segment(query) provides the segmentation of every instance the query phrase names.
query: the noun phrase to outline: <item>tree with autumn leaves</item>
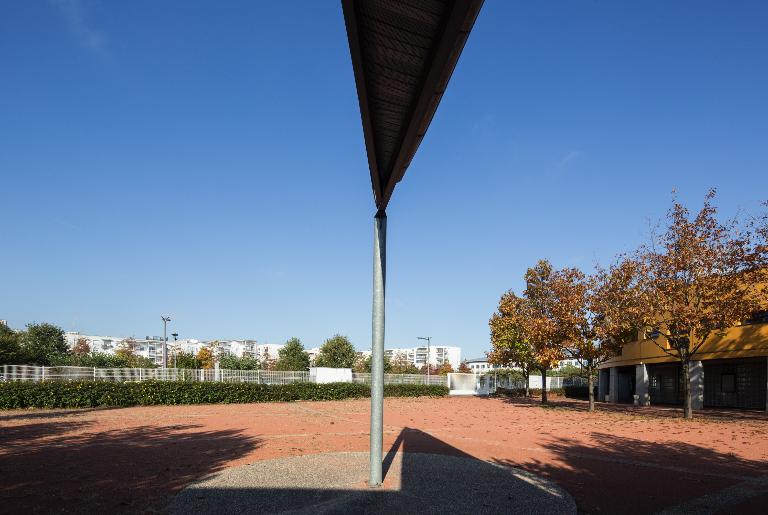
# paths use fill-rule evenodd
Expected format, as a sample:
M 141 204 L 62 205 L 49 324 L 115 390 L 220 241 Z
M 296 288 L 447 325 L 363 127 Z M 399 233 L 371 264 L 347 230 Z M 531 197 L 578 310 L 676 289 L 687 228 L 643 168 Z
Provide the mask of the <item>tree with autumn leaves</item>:
M 532 369 L 540 370 L 542 377 L 542 402 L 547 403 L 546 376 L 548 370 L 555 368 L 564 355 L 564 346 L 563 335 L 559 330 L 553 315 L 558 306 L 553 287 L 554 272 L 549 261 L 543 260 L 526 272 L 526 288 L 520 298 L 510 291 L 501 298 L 498 310 L 491 318 L 490 323 L 493 349 L 490 360 L 497 363 L 504 361 L 524 366 L 524 373 L 527 379 Z
M 740 324 L 768 305 L 766 266 L 768 248 L 765 244 L 765 226 L 743 226 L 735 219 L 720 223 L 713 201 L 716 193 L 712 189 L 706 196 L 702 209 L 692 217 L 687 209 L 676 199 L 667 215 L 666 228 L 632 255 L 624 256 L 604 274 L 620 278 L 624 285 L 614 292 L 615 302 L 603 302 L 609 335 L 637 328 L 645 338 L 653 342 L 663 353 L 679 362 L 681 367 L 685 418 L 692 418 L 692 399 L 690 385 L 691 363 L 699 358 L 702 347 L 715 338 L 724 336 L 727 329 Z
M 666 230 L 632 254 L 620 256 L 615 263 L 588 276 L 576 269 L 553 270 L 548 261 L 541 261 L 526 273 L 526 288 L 520 298 L 510 291 L 504 294 L 490 322 L 493 349 L 489 356 L 494 363 L 518 366 L 526 375 L 533 369 L 541 369 L 544 381 L 547 369 L 564 356 L 576 358 L 586 370 L 589 381 L 590 410 L 594 410 L 593 381 L 595 368 L 620 352 L 622 346 L 639 338 L 647 338 L 681 364 L 685 418 L 692 418 L 690 366 L 704 345 L 768 305 L 768 215 L 743 227 L 737 220 L 719 222 L 713 202 L 715 192 L 710 190 L 701 209 L 693 218 L 683 205 L 675 200 L 668 214 Z M 546 391 L 544 387 L 541 400 L 546 403 Z

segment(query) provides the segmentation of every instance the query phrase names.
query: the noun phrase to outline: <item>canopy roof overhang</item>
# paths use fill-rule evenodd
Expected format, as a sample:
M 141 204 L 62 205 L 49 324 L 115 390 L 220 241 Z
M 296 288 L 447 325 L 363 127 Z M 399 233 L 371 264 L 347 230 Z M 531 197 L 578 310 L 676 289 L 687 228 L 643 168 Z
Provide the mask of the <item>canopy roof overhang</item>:
M 441 99 L 484 0 L 342 0 L 343 8 L 360 107 L 373 191 L 377 209 L 384 212 L 396 185 L 403 177 L 427 130 Z

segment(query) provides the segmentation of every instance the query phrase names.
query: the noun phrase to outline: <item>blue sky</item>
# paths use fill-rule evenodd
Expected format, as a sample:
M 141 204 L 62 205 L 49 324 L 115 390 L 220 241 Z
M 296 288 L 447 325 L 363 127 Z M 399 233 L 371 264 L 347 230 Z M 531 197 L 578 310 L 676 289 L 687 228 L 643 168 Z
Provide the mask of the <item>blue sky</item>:
M 59 1 L 2 2 L 0 15 L 0 316 L 16 327 L 37 319 L 87 333 L 142 336 L 161 333 L 161 313 L 170 313 L 182 338 L 253 338 L 278 343 L 296 335 L 311 347 L 337 332 L 348 335 L 359 349 L 370 348 L 372 219 L 374 211 L 352 71 L 339 2 L 119 2 Z M 520 288 L 525 268 L 546 257 L 556 265 L 589 268 L 639 244 L 647 235 L 648 221 L 664 216 L 673 187 L 695 208 L 709 187 L 717 187 L 722 213 L 755 212 L 768 195 L 768 2 L 603 2 L 591 1 L 513 2 L 487 0 L 425 141 L 388 208 L 387 346 L 415 346 L 417 336 L 433 336 L 433 343 L 461 345 L 467 358 L 488 349 L 487 321 L 503 291 Z

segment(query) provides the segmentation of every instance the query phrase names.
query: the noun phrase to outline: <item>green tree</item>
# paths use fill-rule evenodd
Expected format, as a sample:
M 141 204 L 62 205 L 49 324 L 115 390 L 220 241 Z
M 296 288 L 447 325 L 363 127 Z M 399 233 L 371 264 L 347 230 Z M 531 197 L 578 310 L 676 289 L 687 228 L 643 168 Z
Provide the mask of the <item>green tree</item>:
M 401 353 L 397 353 L 391 361 L 390 366 L 390 372 L 397 374 L 419 374 L 419 368 L 415 366 L 412 362 L 408 360 L 406 356 Z
M 361 352 L 357 358 L 354 368 L 354 372 L 371 373 L 372 367 L 372 356 L 364 356 Z M 385 355 L 383 359 L 384 365 L 384 373 L 392 373 L 392 364 L 388 356 Z
M 278 351 L 278 359 L 275 363 L 274 370 L 283 371 L 305 371 L 309 369 L 309 356 L 305 351 L 300 339 L 296 338 L 292 338 L 286 342 L 285 346 Z
M 156 364 L 151 359 L 133 354 L 132 355 L 97 353 L 87 354 L 77 354 L 73 353 L 56 355 L 51 361 L 50 365 L 57 366 L 75 366 L 105 368 L 155 368 Z
M 5 325 L 0 325 L 0 364 L 20 364 L 24 361 L 21 347 L 19 341 L 19 334 Z
M 32 323 L 27 325 L 26 331 L 22 332 L 19 336 L 19 341 L 21 349 L 30 363 L 43 366 L 48 365 L 59 356 L 67 353 L 69 349 L 66 343 L 63 330 L 59 327 L 48 323 Z
M 193 353 L 189 352 L 177 352 L 174 357 L 170 359 L 170 364 L 176 368 L 183 369 L 197 369 L 201 368 L 200 364 L 198 360 Z
M 315 362 L 315 366 L 321 367 L 342 368 L 352 368 L 355 363 L 357 353 L 354 347 L 347 337 L 337 334 L 330 338 L 321 346 L 319 354 Z
M 259 370 L 261 363 L 257 358 L 247 356 L 239 357 L 232 355 L 225 355 L 219 360 L 219 364 L 222 369 L 239 370 Z

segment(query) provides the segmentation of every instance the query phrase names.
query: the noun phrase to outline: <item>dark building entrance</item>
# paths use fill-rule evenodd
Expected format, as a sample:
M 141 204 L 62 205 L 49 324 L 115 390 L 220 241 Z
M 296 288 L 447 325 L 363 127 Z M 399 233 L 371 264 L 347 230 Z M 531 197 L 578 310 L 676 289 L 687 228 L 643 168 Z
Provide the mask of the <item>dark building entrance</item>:
M 635 366 L 627 366 L 625 367 L 617 367 L 617 384 L 618 382 L 617 402 L 624 403 L 632 403 L 635 392 Z
M 753 359 L 739 359 L 703 361 L 704 371 L 704 407 L 725 407 L 766 410 L 767 365 L 766 358 L 755 358 Z
M 683 404 L 682 394 L 683 390 L 682 385 L 682 376 L 680 364 L 673 364 L 647 365 L 649 380 L 649 390 L 650 400 L 652 404 Z

